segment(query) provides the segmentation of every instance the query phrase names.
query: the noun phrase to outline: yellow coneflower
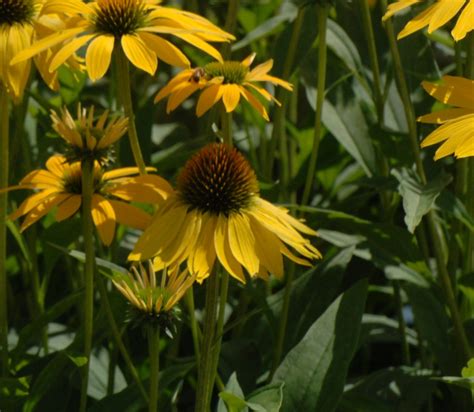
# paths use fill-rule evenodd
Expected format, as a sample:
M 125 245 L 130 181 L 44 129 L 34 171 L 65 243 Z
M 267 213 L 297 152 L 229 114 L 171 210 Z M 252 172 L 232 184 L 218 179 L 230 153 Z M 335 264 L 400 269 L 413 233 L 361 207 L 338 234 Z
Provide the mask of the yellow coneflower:
M 117 222 L 129 226 L 140 229 L 146 229 L 152 217 L 139 208 L 125 202 L 161 203 L 172 191 L 171 186 L 162 178 L 156 175 L 149 175 L 133 176 L 139 173 L 136 167 L 121 168 L 105 172 L 98 162 L 95 162 L 94 173 L 94 192 L 92 198 L 92 217 L 100 238 L 105 245 L 110 245 L 113 239 Z M 39 191 L 24 200 L 18 208 L 9 216 L 13 220 L 25 215 L 21 228 L 22 232 L 57 206 L 56 221 L 60 221 L 70 218 L 80 209 L 82 202 L 82 172 L 80 162 L 68 163 L 64 157 L 59 155 L 52 155 L 46 163 L 46 170 L 42 169 L 32 171 L 22 179 L 19 185 L 10 187 L 6 190 L 27 189 L 35 189 Z
M 195 280 L 195 276 L 189 275 L 188 270 L 181 271 L 177 268 L 169 271 L 164 270 L 160 271 L 160 276 L 158 280 L 152 264 L 149 260 L 146 266 L 138 263 L 138 270 L 135 264 L 127 274 L 115 274 L 112 280 L 113 283 L 120 293 L 124 296 L 143 319 L 151 323 L 155 322 L 163 326 L 168 326 L 167 323 L 170 319 L 170 313 L 186 292 Z
M 474 80 L 459 77 L 449 76 L 442 76 L 443 84 L 435 84 L 428 82 L 423 82 L 422 85 L 427 92 L 441 102 L 455 107 L 438 111 L 419 117 L 418 121 L 426 123 L 442 124 L 438 128 L 426 137 L 421 143 L 421 147 L 425 147 L 444 142 L 437 150 L 435 154 L 435 160 L 453 154 L 458 158 L 474 156 Z
M 96 160 L 103 164 L 107 164 L 109 160 L 108 150 L 111 145 L 124 135 L 127 130 L 128 119 L 123 117 L 108 120 L 109 112 L 105 111 L 96 121 L 94 117 L 94 108 L 93 106 L 88 110 L 79 104 L 77 111 L 77 120 L 73 119 L 67 108 L 63 108 L 60 113 L 52 111 L 51 116 L 53 129 L 72 147 L 71 156 L 67 156 L 68 161 L 82 160 L 84 158 L 91 158 Z
M 250 66 L 256 56 L 255 52 L 240 62 L 235 61 L 213 62 L 208 64 L 201 68 L 183 70 L 176 76 L 156 95 L 155 103 L 168 96 L 167 112 L 174 110 L 186 99 L 197 90 L 202 90 L 196 106 L 196 116 L 201 116 L 222 99 L 227 112 L 233 112 L 239 103 L 241 96 L 256 109 L 263 118 L 269 120 L 267 112 L 265 108 L 252 92 L 256 92 L 265 99 L 280 104 L 268 91 L 261 87 L 258 82 L 269 82 L 283 87 L 288 90 L 292 91 L 292 84 L 268 74 L 273 65 L 273 60 L 269 60 L 250 70 Z
M 9 65 L 15 55 L 31 46 L 32 42 L 36 36 L 64 28 L 64 24 L 57 19 L 50 17 L 46 19 L 38 16 L 45 0 L 1 0 L 0 5 L 0 82 L 4 84 L 10 96 L 18 103 L 21 97 L 30 74 L 31 60 L 27 59 L 14 66 Z M 49 87 L 56 90 L 58 86 L 56 71 L 49 71 L 47 64 L 51 55 L 47 52 L 42 52 L 34 60 L 40 74 Z M 66 62 L 74 68 L 80 68 L 80 63 L 73 54 Z
M 399 33 L 398 38 L 400 39 L 409 35 L 428 26 L 428 32 L 431 33 L 444 25 L 452 19 L 461 11 L 453 29 L 451 33 L 455 41 L 458 41 L 464 38 L 466 34 L 474 29 L 474 0 L 438 0 L 428 7 L 421 13 L 408 22 L 401 32 Z M 389 5 L 387 11 L 383 17 L 383 22 L 400 11 L 415 4 L 423 3 L 427 4 L 426 0 L 399 0 Z
M 170 34 L 202 50 L 217 59 L 221 59 L 220 53 L 207 42 L 220 42 L 232 40 L 233 36 L 225 32 L 204 18 L 192 13 L 168 7 L 158 6 L 159 1 L 149 0 L 99 0 L 87 3 L 81 0 L 46 0 L 42 13 L 47 14 L 59 9 L 70 17 L 74 24 L 69 28 L 42 39 L 13 59 L 12 64 L 19 62 L 59 43 L 69 41 L 52 58 L 49 70 L 55 70 L 70 56 L 81 47 L 88 44 L 86 55 L 86 65 L 89 76 L 92 80 L 100 79 L 106 72 L 110 65 L 111 57 L 114 47 L 121 47 L 129 61 L 138 68 L 153 75 L 157 69 L 158 59 L 175 66 L 184 67 L 189 66 L 189 61 L 181 50 L 159 35 Z
M 260 198 L 257 179 L 248 162 L 238 151 L 224 144 L 210 144 L 202 149 L 187 162 L 178 179 L 178 189 L 161 205 L 152 222 L 140 238 L 128 259 L 135 260 L 143 260 L 155 257 L 155 267 L 174 267 L 185 261 L 190 272 L 196 275 L 199 282 L 209 276 L 217 258 L 230 275 L 245 283 L 245 278 L 242 267 L 246 269 L 249 275 L 266 278 L 269 272 L 280 278 L 283 274 L 283 255 L 300 264 L 311 265 L 310 260 L 320 258 L 320 253 L 311 243 L 300 234 L 317 235 L 314 231 L 300 221 L 290 216 L 287 210 L 276 206 Z M 287 245 L 303 257 L 298 257 L 290 251 Z

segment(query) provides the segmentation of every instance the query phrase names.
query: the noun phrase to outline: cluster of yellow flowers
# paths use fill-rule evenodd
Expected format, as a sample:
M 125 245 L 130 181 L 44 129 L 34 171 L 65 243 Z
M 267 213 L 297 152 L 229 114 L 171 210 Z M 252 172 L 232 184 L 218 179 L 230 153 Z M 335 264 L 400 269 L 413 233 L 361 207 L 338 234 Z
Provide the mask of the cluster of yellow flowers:
M 122 117 L 111 120 L 107 111 L 96 119 L 93 107 L 88 110 L 79 106 L 76 119 L 66 109 L 51 114 L 53 128 L 68 144 L 69 148 L 64 155 L 54 155 L 46 163 L 46 170 L 35 170 L 10 189 L 32 189 L 37 192 L 26 199 L 10 216 L 13 220 L 25 215 L 21 230 L 25 229 L 54 209 L 57 222 L 64 220 L 78 213 L 83 202 L 82 169 L 84 159 L 93 160 L 93 188 L 91 215 L 101 240 L 106 246 L 112 243 L 117 222 L 145 231 L 128 258 L 132 261 L 154 259 L 153 270 L 167 270 L 174 275 L 164 290 L 179 289 L 179 297 L 170 301 L 174 304 L 194 280 L 201 282 L 210 275 L 217 259 L 230 275 L 244 283 L 247 276 L 267 279 L 270 273 L 283 277 L 283 256 L 303 265 L 311 265 L 311 261 L 320 257 L 320 252 L 301 234 L 316 235 L 314 231 L 288 214 L 286 209 L 275 206 L 259 197 L 259 187 L 255 174 L 247 161 L 237 150 L 226 144 L 216 143 L 204 147 L 189 160 L 180 175 L 176 189 L 156 174 L 141 174 L 137 166 L 108 170 L 110 148 L 127 130 L 129 119 Z M 221 100 L 226 112 L 234 112 L 242 96 L 264 119 L 269 120 L 266 108 L 253 93 L 268 101 L 279 103 L 259 82 L 269 82 L 292 91 L 291 84 L 269 74 L 273 64 L 272 59 L 251 69 L 255 53 L 241 61 L 224 61 L 220 53 L 208 42 L 226 42 L 235 38 L 199 15 L 164 6 L 153 0 L 100 0 L 89 2 L 78 0 L 6 0 L 0 6 L 0 82 L 16 103 L 21 100 L 30 71 L 30 62 L 33 58 L 43 78 L 50 87 L 58 89 L 57 70 L 63 63 L 74 69 L 86 70 L 92 82 L 102 78 L 110 67 L 113 52 L 119 50 L 134 67 L 154 75 L 160 59 L 171 65 L 185 68 L 157 94 L 155 101 L 168 97 L 167 111 L 173 110 L 195 91 L 201 90 L 195 113 L 200 116 Z M 116 283 L 119 290 L 138 308 L 144 310 L 168 310 L 171 305 L 160 301 L 151 305 L 140 291 L 159 288 L 150 272 L 142 269 L 125 281 Z M 171 35 L 194 46 L 216 59 L 203 67 L 193 68 L 184 53 L 163 36 Z M 135 203 L 150 203 L 157 210 L 153 218 Z M 86 47 L 85 60 L 75 54 L 82 47 Z M 186 265 L 185 272 L 179 272 L 182 263 Z

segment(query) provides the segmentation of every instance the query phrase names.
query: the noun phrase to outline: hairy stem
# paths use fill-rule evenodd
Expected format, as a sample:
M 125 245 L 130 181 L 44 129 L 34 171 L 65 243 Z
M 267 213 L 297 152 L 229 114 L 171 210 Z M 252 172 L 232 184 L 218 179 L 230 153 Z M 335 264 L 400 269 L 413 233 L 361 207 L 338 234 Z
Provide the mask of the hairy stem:
M 6 229 L 7 207 L 7 192 L 0 193 L 0 334 L 1 356 L 1 369 L 3 378 L 8 375 L 8 324 L 7 291 L 6 256 Z M 0 80 L 0 189 L 8 187 L 9 158 L 9 97 L 5 88 Z
M 134 159 L 136 164 L 140 171 L 140 174 L 146 174 L 146 168 L 140 146 L 135 123 L 135 117 L 133 107 L 131 91 L 131 87 L 129 67 L 129 63 L 122 49 L 119 46 L 116 50 L 117 68 L 117 74 L 118 82 L 121 92 L 121 101 L 125 115 L 128 119 L 128 135 Z

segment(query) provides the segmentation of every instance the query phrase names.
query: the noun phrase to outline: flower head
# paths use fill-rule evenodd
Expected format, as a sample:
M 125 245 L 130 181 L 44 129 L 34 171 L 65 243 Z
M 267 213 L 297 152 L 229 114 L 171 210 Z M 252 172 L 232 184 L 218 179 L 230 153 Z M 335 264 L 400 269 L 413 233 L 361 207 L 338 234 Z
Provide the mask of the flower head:
M 232 112 L 238 106 L 241 96 L 257 110 L 264 119 L 269 120 L 267 112 L 265 108 L 252 92 L 256 92 L 266 100 L 280 104 L 267 90 L 261 87 L 258 82 L 269 82 L 283 87 L 288 90 L 292 91 L 292 84 L 268 74 L 273 65 L 273 60 L 269 60 L 257 66 L 253 70 L 249 68 L 255 57 L 255 53 L 240 62 L 235 61 L 213 62 L 208 64 L 201 68 L 184 70 L 176 76 L 156 95 L 155 103 L 168 96 L 167 112 L 172 111 L 193 93 L 198 90 L 203 90 L 198 100 L 196 110 L 197 116 L 201 116 L 222 99 L 227 112 Z
M 132 266 L 131 271 L 126 274 L 120 275 L 115 275 L 112 281 L 118 290 L 130 303 L 134 309 L 134 320 L 138 320 L 138 322 L 156 324 L 169 330 L 176 315 L 175 309 L 177 304 L 195 280 L 195 276 L 190 276 L 187 270 L 179 271 L 177 268 L 171 271 L 161 270 L 159 280 L 151 262 L 149 261 L 146 266 L 140 263 L 136 266 Z
M 80 105 L 78 105 L 77 114 L 77 118 L 75 121 L 67 109 L 63 108 L 60 113 L 52 111 L 51 117 L 54 130 L 70 145 L 70 153 L 66 157 L 68 161 L 77 161 L 87 158 L 96 160 L 101 164 L 107 164 L 110 160 L 110 146 L 123 136 L 127 129 L 128 119 L 121 117 L 107 121 L 109 112 L 105 111 L 96 121 L 94 118 L 94 107 L 92 106 L 88 111 Z
M 58 9 L 69 16 L 73 24 L 67 29 L 41 39 L 15 58 L 12 65 L 64 41 L 69 42 L 52 57 L 49 69 L 55 71 L 72 53 L 87 44 L 86 65 L 89 76 L 92 80 L 100 79 L 106 72 L 110 65 L 113 47 L 120 47 L 133 65 L 153 75 L 157 68 L 158 58 L 171 65 L 183 67 L 189 66 L 189 60 L 179 49 L 160 35 L 172 35 L 202 50 L 217 59 L 221 59 L 220 53 L 207 42 L 210 41 L 221 42 L 230 40 L 234 37 L 220 29 L 201 16 L 173 8 L 158 6 L 159 1 L 141 0 L 99 0 L 87 3 L 81 0 L 47 0 L 42 12 L 47 14 Z
M 441 102 L 455 107 L 442 110 L 419 117 L 417 121 L 442 125 L 426 137 L 421 144 L 421 147 L 426 147 L 438 143 L 445 142 L 436 150 L 435 159 L 437 160 L 443 157 L 453 154 L 458 158 L 474 156 L 474 80 L 470 80 L 465 78 L 450 76 L 443 76 L 443 84 L 435 84 L 423 81 L 422 85 L 427 92 Z
M 105 245 L 109 245 L 113 239 L 117 222 L 139 229 L 145 229 L 151 220 L 151 216 L 139 208 L 125 202 L 161 203 L 172 190 L 168 183 L 157 175 L 147 175 L 133 176 L 139 173 L 136 167 L 121 168 L 105 172 L 98 162 L 95 162 L 94 173 L 94 192 L 92 198 L 92 217 L 100 238 Z M 46 163 L 46 170 L 42 169 L 32 171 L 22 179 L 19 185 L 8 188 L 7 190 L 24 189 L 35 189 L 39 191 L 22 202 L 18 209 L 10 215 L 10 219 L 16 219 L 22 216 L 26 216 L 21 226 L 22 232 L 57 206 L 56 221 L 60 221 L 70 218 L 80 209 L 82 202 L 82 171 L 80 162 L 68 163 L 64 157 L 59 155 L 53 155 Z
M 10 66 L 10 62 L 16 54 L 29 47 L 36 36 L 41 33 L 45 33 L 62 27 L 61 23 L 53 17 L 43 18 L 38 16 L 45 0 L 1 0 L 0 5 L 0 81 L 6 88 L 9 94 L 16 103 L 20 100 L 30 74 L 31 60 L 27 59 L 14 66 Z M 50 72 L 46 66 L 49 56 L 48 52 L 42 52 L 35 59 L 35 63 L 44 81 L 53 89 L 57 89 L 58 85 L 56 71 Z M 80 62 L 73 54 L 66 63 L 75 68 L 80 68 Z
M 421 13 L 407 23 L 403 30 L 399 33 L 398 38 L 400 39 L 409 35 L 428 26 L 428 32 L 431 33 L 444 25 L 452 19 L 461 11 L 453 29 L 451 33 L 455 41 L 458 41 L 464 38 L 468 32 L 474 29 L 474 0 L 437 0 L 435 3 L 428 7 Z M 389 5 L 387 11 L 383 17 L 383 22 L 400 11 L 415 4 L 422 3 L 426 3 L 426 0 L 399 0 Z
M 236 150 L 224 144 L 210 144 L 202 149 L 187 162 L 178 179 L 178 188 L 161 206 L 149 226 L 138 241 L 129 259 L 134 260 L 144 260 L 155 256 L 155 267 L 175 267 L 186 260 L 190 273 L 196 274 L 199 282 L 209 276 L 217 258 L 230 274 L 241 282 L 245 282 L 244 267 L 250 276 L 267 277 L 269 272 L 279 277 L 283 275 L 283 255 L 300 264 L 310 265 L 309 261 L 321 256 L 318 250 L 300 234 L 316 235 L 315 231 L 289 215 L 287 210 L 276 206 L 260 198 L 256 176 L 245 158 Z M 303 257 L 298 257 L 289 250 L 287 245 Z

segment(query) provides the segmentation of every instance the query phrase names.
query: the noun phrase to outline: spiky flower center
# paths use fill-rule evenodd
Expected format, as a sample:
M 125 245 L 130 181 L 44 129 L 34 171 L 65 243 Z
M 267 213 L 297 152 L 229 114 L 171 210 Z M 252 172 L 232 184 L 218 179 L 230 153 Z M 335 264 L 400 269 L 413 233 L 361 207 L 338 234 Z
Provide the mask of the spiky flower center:
M 248 72 L 248 67 L 247 67 L 236 61 L 226 61 L 222 63 L 217 62 L 209 63 L 203 67 L 206 77 L 210 78 L 219 77 L 223 77 L 224 79 L 223 84 L 241 84 L 243 83 Z
M 254 195 L 258 193 L 258 183 L 254 172 L 247 161 L 236 149 L 223 144 L 216 143 L 208 145 L 202 149 L 188 161 L 178 178 L 178 189 L 185 203 L 203 212 L 228 215 L 232 212 L 237 212 L 248 207 Z
M 150 12 L 150 9 L 143 0 L 97 0 L 98 8 L 93 19 L 93 22 L 97 31 L 113 35 L 117 38 L 127 34 L 132 34 L 139 28 L 145 25 L 147 16 Z
M 62 177 L 62 181 L 63 191 L 67 193 L 82 195 L 82 170 L 79 162 L 74 162 L 64 173 Z M 103 186 L 102 173 L 100 169 L 97 166 L 94 171 L 93 192 L 95 193 L 99 193 L 102 186 Z
M 35 2 L 32 0 L 0 0 L 0 26 L 5 24 L 10 26 L 16 23 L 23 24 L 27 24 L 31 22 L 31 20 L 35 13 Z

